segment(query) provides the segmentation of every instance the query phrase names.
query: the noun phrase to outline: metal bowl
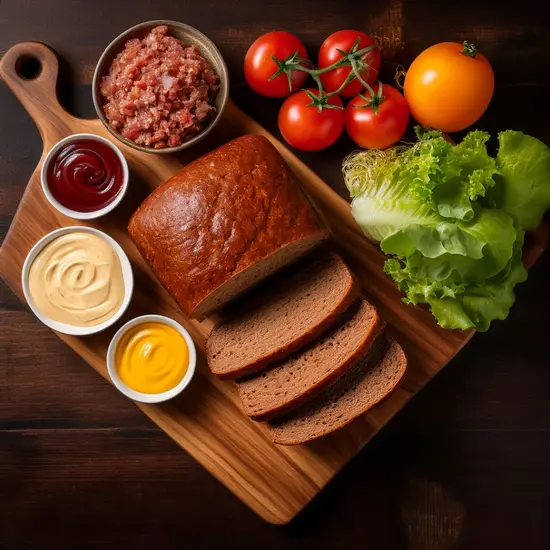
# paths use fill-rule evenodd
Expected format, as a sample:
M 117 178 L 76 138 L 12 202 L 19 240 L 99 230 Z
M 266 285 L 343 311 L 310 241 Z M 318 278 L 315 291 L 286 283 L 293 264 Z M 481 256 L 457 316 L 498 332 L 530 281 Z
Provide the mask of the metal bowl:
M 229 94 L 229 79 L 227 67 L 223 58 L 214 43 L 202 33 L 193 27 L 182 23 L 166 20 L 154 20 L 141 23 L 128 29 L 113 40 L 101 55 L 94 72 L 92 87 L 93 100 L 97 115 L 107 130 L 116 138 L 130 147 L 143 152 L 167 154 L 177 152 L 192 146 L 210 133 L 219 121 L 226 105 Z M 185 44 L 194 44 L 198 46 L 201 54 L 210 64 L 219 77 L 220 81 L 220 88 L 216 97 L 215 102 L 217 111 L 215 116 L 202 131 L 188 140 L 175 147 L 169 147 L 162 149 L 141 146 L 123 137 L 112 129 L 106 119 L 103 110 L 103 104 L 99 89 L 102 77 L 107 75 L 113 60 L 123 49 L 125 44 L 129 39 L 136 38 L 142 39 L 154 28 L 161 25 L 167 25 L 169 34 L 180 40 Z

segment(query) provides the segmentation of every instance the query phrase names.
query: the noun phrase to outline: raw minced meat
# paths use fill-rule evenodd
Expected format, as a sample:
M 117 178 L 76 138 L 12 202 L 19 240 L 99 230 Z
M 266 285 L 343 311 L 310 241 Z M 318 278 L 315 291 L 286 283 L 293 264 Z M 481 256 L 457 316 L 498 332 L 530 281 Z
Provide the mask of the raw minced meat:
M 117 55 L 111 65 L 108 76 L 102 78 L 100 92 L 104 100 L 104 114 L 112 129 L 123 137 L 141 146 L 158 149 L 177 146 L 201 131 L 216 113 L 214 101 L 219 88 L 219 78 L 210 65 L 200 54 L 196 45 L 187 46 L 175 37 L 169 36 L 167 26 L 157 26 L 143 39 L 132 39 L 127 41 L 123 51 Z

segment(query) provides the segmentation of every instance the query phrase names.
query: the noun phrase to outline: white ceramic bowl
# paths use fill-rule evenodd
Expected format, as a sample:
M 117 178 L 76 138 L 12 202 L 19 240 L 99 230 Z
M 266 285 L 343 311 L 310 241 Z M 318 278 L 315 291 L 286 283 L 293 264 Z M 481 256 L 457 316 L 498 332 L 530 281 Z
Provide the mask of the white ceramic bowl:
M 55 230 L 41 238 L 32 248 L 27 256 L 23 265 L 21 279 L 24 296 L 31 309 L 38 319 L 52 329 L 65 334 L 83 336 L 97 333 L 111 326 L 123 315 L 129 304 L 133 293 L 134 280 L 130 262 L 125 252 L 115 240 L 103 232 L 92 227 L 80 226 L 71 226 Z M 61 236 L 75 231 L 92 233 L 108 242 L 117 254 L 121 266 L 124 284 L 124 299 L 118 311 L 111 317 L 102 323 L 94 326 L 84 327 L 58 322 L 43 314 L 36 306 L 32 298 L 29 287 L 29 273 L 32 263 L 43 248 L 55 239 Z
M 66 216 L 74 219 L 85 220 L 97 219 L 114 210 L 122 200 L 128 187 L 129 177 L 129 171 L 127 161 L 119 148 L 110 141 L 98 135 L 87 133 L 80 133 L 71 135 L 59 141 L 48 153 L 43 163 L 41 170 L 41 186 L 44 194 L 52 206 Z M 54 198 L 48 186 L 47 177 L 48 168 L 53 158 L 62 147 L 71 142 L 84 139 L 93 140 L 103 143 L 108 146 L 115 152 L 121 163 L 123 174 L 123 180 L 121 188 L 119 192 L 111 203 L 101 209 L 89 212 L 79 212 L 66 207 Z
M 196 350 L 195 345 L 189 333 L 181 324 L 170 318 L 162 315 L 149 314 L 134 318 L 121 327 L 113 337 L 108 348 L 106 361 L 109 375 L 115 387 L 122 393 L 131 399 L 135 401 L 146 403 L 158 403 L 166 401 L 173 398 L 181 393 L 189 384 L 194 376 L 196 365 Z M 173 388 L 164 392 L 152 394 L 144 393 L 133 390 L 128 385 L 123 382 L 118 373 L 115 360 L 117 347 L 124 334 L 131 328 L 144 322 L 156 322 L 163 323 L 173 328 L 179 332 L 185 340 L 187 344 L 189 352 L 189 363 L 187 371 L 181 381 Z

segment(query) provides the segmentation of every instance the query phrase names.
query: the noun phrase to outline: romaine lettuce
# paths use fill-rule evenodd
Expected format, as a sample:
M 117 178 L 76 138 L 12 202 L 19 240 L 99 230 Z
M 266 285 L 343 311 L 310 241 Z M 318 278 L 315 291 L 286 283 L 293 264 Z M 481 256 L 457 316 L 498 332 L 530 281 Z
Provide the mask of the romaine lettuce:
M 381 242 L 381 248 L 385 253 L 408 258 L 412 267 L 416 267 L 416 272 L 419 276 L 433 278 L 439 280 L 452 276 L 455 271 L 455 279 L 468 282 L 482 281 L 497 274 L 511 258 L 516 235 L 516 231 L 512 217 L 500 210 L 483 209 L 472 222 L 442 222 L 435 227 L 412 225 L 395 233 Z
M 437 280 L 422 275 L 412 267 L 409 259 L 402 261 L 393 258 L 386 261 L 385 270 L 394 280 L 398 286 L 405 294 L 404 302 L 412 304 L 427 303 L 438 322 L 443 328 L 460 329 L 464 330 L 472 328 L 482 331 L 488 330 L 491 321 L 497 319 L 505 319 L 514 301 L 514 285 L 527 279 L 527 273 L 521 262 L 521 248 L 523 241 L 523 232 L 518 232 L 513 255 L 500 272 L 481 283 L 459 283 L 456 278 L 449 277 L 445 279 Z
M 489 156 L 486 148 L 486 144 L 490 137 L 486 132 L 474 131 L 468 134 L 464 140 L 455 147 L 451 147 L 444 159 L 442 159 L 442 171 L 446 178 L 440 183 L 434 191 L 434 199 L 439 213 L 442 217 L 467 221 L 473 219 L 475 214 L 474 205 L 477 198 L 485 196 L 487 190 L 495 185 L 493 177 L 497 172 L 495 159 Z
M 535 227 L 550 204 L 550 149 L 536 139 L 518 132 L 506 131 L 499 135 L 500 147 L 496 159 L 489 155 L 486 146 L 490 135 L 480 131 L 470 132 L 459 145 L 452 146 L 437 132 L 430 131 L 419 134 L 419 142 L 409 147 L 399 147 L 386 151 L 361 151 L 347 158 L 344 163 L 344 177 L 352 198 L 352 213 L 368 237 L 380 244 L 383 251 L 392 257 L 385 263 L 385 270 L 405 294 L 404 302 L 415 304 L 426 303 L 442 327 L 449 328 L 487 330 L 493 319 L 505 319 L 514 300 L 514 286 L 528 277 L 520 259 L 524 230 Z
M 500 176 L 496 178 L 502 200 L 500 206 L 515 218 L 519 227 L 525 229 L 533 229 L 537 227 L 544 213 L 550 206 L 550 149 L 538 139 L 526 135 L 521 132 L 507 131 L 499 133 L 499 150 L 496 160 Z

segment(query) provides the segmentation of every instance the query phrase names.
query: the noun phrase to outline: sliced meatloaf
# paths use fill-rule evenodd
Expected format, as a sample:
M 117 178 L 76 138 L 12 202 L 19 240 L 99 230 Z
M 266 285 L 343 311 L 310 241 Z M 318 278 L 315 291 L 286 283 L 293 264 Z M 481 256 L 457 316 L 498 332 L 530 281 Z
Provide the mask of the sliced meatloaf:
M 206 342 L 208 364 L 212 372 L 223 378 L 235 379 L 257 372 L 269 364 L 286 357 L 294 351 L 309 343 L 331 326 L 338 316 L 350 306 L 358 294 L 358 288 L 353 276 L 341 258 L 336 253 L 322 248 L 313 252 L 296 264 L 263 284 L 234 305 L 235 314 L 228 320 L 214 327 Z
M 307 442 L 332 432 L 348 424 L 387 397 L 401 381 L 406 370 L 407 360 L 403 350 L 399 344 L 391 339 L 386 345 L 384 337 L 380 337 L 363 360 L 339 379 L 315 400 L 287 416 L 268 423 L 270 436 L 275 443 L 283 445 L 293 445 Z
M 375 308 L 361 297 L 338 319 L 337 323 L 304 349 L 294 353 L 286 359 L 258 373 L 237 381 L 238 391 L 246 414 L 257 420 L 262 420 L 291 411 L 320 393 L 366 354 L 384 325 Z

